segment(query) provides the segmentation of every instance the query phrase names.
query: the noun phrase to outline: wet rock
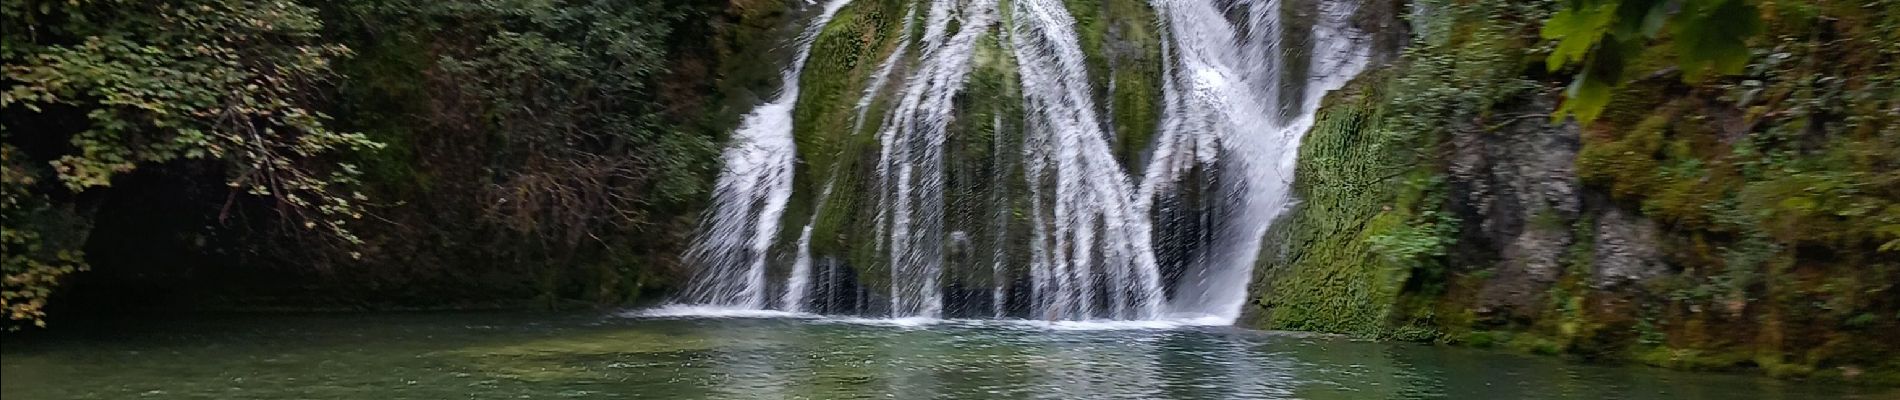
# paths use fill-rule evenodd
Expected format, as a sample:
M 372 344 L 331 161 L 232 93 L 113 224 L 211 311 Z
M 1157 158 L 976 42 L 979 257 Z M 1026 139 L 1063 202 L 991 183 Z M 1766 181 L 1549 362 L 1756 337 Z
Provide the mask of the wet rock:
M 1612 207 L 1600 213 L 1596 218 L 1592 275 L 1592 286 L 1597 289 L 1611 289 L 1663 275 L 1669 267 L 1661 261 L 1659 232 L 1655 222 L 1618 207 Z
M 1466 224 L 1453 264 L 1489 272 L 1491 277 L 1479 291 L 1480 311 L 1510 317 L 1529 317 L 1544 304 L 1546 293 L 1563 272 L 1566 252 L 1576 241 L 1570 227 L 1582 210 L 1580 183 L 1573 163 L 1580 146 L 1578 128 L 1573 122 L 1551 127 L 1542 111 L 1554 106 L 1553 97 L 1535 96 L 1512 110 L 1458 128 L 1453 135 L 1449 171 L 1451 208 Z

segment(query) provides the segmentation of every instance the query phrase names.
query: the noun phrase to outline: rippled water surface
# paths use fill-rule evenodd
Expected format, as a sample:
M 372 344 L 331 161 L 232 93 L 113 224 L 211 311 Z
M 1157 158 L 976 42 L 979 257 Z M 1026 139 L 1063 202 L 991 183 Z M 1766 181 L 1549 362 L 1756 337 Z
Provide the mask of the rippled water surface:
M 492 399 L 551 398 L 772 399 L 789 398 L 994 399 L 1033 398 L 1322 399 L 1717 399 L 1900 398 L 1896 392 L 1778 381 L 1742 375 L 1696 374 L 1645 368 L 1591 366 L 1554 359 L 1485 351 L 1193 326 L 979 322 L 914 323 L 788 318 L 625 317 L 592 315 L 538 316 L 503 314 L 379 314 L 242 317 L 68 326 L 58 335 L 8 336 L 0 363 L 0 397 L 7 399 Z

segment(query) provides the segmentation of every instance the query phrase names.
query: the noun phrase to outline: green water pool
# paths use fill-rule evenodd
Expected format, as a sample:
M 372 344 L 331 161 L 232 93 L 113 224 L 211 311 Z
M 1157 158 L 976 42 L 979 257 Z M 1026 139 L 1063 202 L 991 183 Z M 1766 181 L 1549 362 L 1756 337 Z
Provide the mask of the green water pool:
M 8 400 L 57 399 L 799 399 L 1833 399 L 1900 399 L 1892 390 L 1784 381 L 1746 375 L 1691 373 L 1639 367 L 1614 367 L 1498 352 L 1215 327 L 958 321 L 929 323 L 803 318 L 630 317 L 619 314 L 391 313 L 205 317 L 131 320 L 63 326 L 58 334 L 8 335 L 0 362 L 0 396 Z

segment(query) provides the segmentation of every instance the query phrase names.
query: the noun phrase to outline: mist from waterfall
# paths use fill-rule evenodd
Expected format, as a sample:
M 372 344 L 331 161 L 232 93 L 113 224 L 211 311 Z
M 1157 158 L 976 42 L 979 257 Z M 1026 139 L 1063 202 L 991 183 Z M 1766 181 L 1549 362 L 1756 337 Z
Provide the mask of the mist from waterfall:
M 1161 40 L 1160 117 L 1144 160 L 1133 172 L 1116 157 L 1112 125 L 1094 83 L 1072 11 L 1060 0 L 922 0 L 906 8 L 893 50 L 864 75 L 866 86 L 853 93 L 847 137 L 869 133 L 864 185 L 842 185 L 838 177 L 855 172 L 830 163 L 810 214 L 795 237 L 781 237 L 779 227 L 795 190 L 792 177 L 798 165 L 793 122 L 801 74 L 816 40 L 849 0 L 828 1 L 793 44 L 797 50 L 778 96 L 749 113 L 732 137 L 706 226 L 688 260 L 698 270 L 681 303 L 725 309 L 856 314 L 927 320 L 945 318 L 948 299 L 975 309 L 961 316 L 1050 320 L 1122 320 L 1193 319 L 1228 325 L 1238 317 L 1266 227 L 1287 208 L 1296 150 L 1325 92 L 1343 85 L 1365 67 L 1370 54 L 1349 22 L 1357 4 L 1347 1 L 1321 1 L 1299 46 L 1286 47 L 1289 30 L 1281 0 L 1153 0 Z M 820 222 L 854 217 L 827 213 L 862 213 L 865 224 L 848 234 L 871 258 L 814 254 L 814 231 Z M 999 57 L 1010 64 L 1011 98 L 972 98 L 970 79 L 979 65 Z M 1212 222 L 1203 237 L 1161 237 L 1155 219 L 1163 213 L 1188 213 Z M 1000 107 L 1010 101 L 1021 113 L 958 121 L 972 107 Z M 952 163 L 956 146 L 983 146 L 989 159 Z M 1212 200 L 1193 205 L 1161 199 L 1184 190 L 1204 190 Z M 1193 250 L 1184 262 L 1163 263 L 1157 256 L 1159 246 Z M 827 202 L 838 196 L 861 196 L 864 209 L 830 210 Z M 985 125 L 989 136 L 958 138 L 960 126 Z M 978 215 L 947 215 L 953 209 L 989 208 Z M 772 262 L 775 246 L 783 246 L 790 260 Z M 1189 181 L 1196 171 L 1213 171 L 1211 181 Z M 770 283 L 773 269 L 785 279 Z

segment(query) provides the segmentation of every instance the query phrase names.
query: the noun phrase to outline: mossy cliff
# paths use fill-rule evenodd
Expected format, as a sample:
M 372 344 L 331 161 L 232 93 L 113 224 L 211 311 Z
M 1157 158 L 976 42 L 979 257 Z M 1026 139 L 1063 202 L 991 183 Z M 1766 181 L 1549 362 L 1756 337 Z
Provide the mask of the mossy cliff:
M 880 202 L 890 195 L 878 167 L 882 150 L 879 136 L 915 69 L 925 68 L 921 49 L 930 2 L 898 0 L 859 0 L 845 6 L 821 30 L 800 80 L 801 89 L 794 115 L 794 134 L 798 153 L 793 194 L 771 253 L 774 265 L 791 265 L 806 226 L 811 227 L 810 255 L 822 287 L 875 288 L 890 286 L 888 226 L 879 226 Z M 996 22 L 977 33 L 966 84 L 954 99 L 942 150 L 944 238 L 926 239 L 945 242 L 945 288 L 953 313 L 980 311 L 988 316 L 993 264 L 1026 269 L 1030 231 L 1028 187 L 1022 167 L 1023 115 L 1018 69 L 1007 36 L 1012 33 L 1013 3 L 1001 1 Z M 1117 156 L 1130 164 L 1139 161 L 1159 120 L 1161 59 L 1157 20 L 1148 5 L 1140 0 L 1067 1 L 1088 65 L 1098 111 L 1109 116 Z M 857 293 L 827 293 L 828 311 L 877 313 L 890 303 L 883 290 L 861 290 Z M 970 27 L 958 18 L 943 33 L 953 36 Z M 1007 271 L 1005 276 L 1020 276 L 1022 271 Z
M 1631 68 L 1640 79 L 1619 88 L 1602 118 L 1588 125 L 1550 120 L 1568 75 L 1547 73 L 1540 27 L 1556 2 L 1495 0 L 1423 0 L 1365 11 L 1372 21 L 1411 27 L 1412 39 L 1396 57 L 1331 95 L 1301 149 L 1295 191 L 1302 201 L 1270 234 L 1248 313 L 1254 326 L 1489 346 L 1691 369 L 1759 369 L 1775 375 L 1900 384 L 1900 346 L 1887 335 L 1900 330 L 1900 161 L 1900 2 L 1762 2 L 1769 33 L 1750 42 L 1755 50 L 1746 73 L 1686 83 L 1670 63 L 1671 41 L 1659 40 Z

